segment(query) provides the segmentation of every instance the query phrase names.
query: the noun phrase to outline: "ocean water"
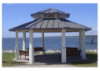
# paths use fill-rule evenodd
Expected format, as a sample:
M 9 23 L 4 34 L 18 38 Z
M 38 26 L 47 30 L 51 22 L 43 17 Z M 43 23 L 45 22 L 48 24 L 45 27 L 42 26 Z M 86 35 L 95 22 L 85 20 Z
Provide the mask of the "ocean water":
M 46 50 L 57 50 L 61 49 L 62 45 L 62 38 L 60 37 L 45 37 L 44 40 L 44 44 L 45 42 L 44 47 Z M 14 38 L 2 38 L 2 49 L 5 50 L 15 50 L 16 39 Z M 66 37 L 66 47 L 79 47 L 79 37 Z M 85 40 L 85 44 L 86 50 L 90 50 L 91 48 L 91 50 L 96 49 L 97 51 L 97 38 L 94 39 L 94 44 L 91 44 L 91 39 L 87 38 Z M 33 46 L 36 47 L 41 47 L 42 45 L 42 38 L 34 38 L 33 41 Z M 19 43 L 18 41 L 19 49 L 22 50 L 23 38 L 20 38 L 18 39 Z M 26 38 L 26 46 L 28 49 L 29 45 L 29 38 Z

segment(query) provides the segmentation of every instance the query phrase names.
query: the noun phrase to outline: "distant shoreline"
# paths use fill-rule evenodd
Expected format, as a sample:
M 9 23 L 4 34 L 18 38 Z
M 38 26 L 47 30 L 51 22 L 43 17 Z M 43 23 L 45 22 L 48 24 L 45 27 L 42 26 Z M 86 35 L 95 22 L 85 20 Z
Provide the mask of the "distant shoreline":
M 61 50 L 46 50 L 46 54 L 47 53 L 49 52 L 50 53 L 55 53 L 60 52 L 61 54 Z M 15 50 L 2 50 L 2 53 L 15 53 Z M 94 52 L 98 52 L 98 50 L 94 49 L 92 50 L 85 50 L 87 51 Z M 40 50 L 40 52 L 41 52 L 41 51 Z
M 97 39 L 98 35 L 85 35 L 85 37 L 96 37 Z M 48 38 L 59 37 L 63 37 L 61 36 L 47 36 L 44 38 Z M 4 38 L 17 38 L 15 37 L 1 37 Z M 80 37 L 78 36 L 65 36 L 68 37 Z M 43 38 L 41 37 L 32 37 L 35 38 Z M 22 38 L 24 37 L 20 37 L 18 38 Z M 28 38 L 30 37 L 25 37 Z

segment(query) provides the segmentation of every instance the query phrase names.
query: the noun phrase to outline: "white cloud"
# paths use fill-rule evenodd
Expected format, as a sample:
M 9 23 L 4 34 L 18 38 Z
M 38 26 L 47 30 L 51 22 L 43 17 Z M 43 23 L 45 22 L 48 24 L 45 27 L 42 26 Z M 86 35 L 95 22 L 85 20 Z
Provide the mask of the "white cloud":
M 7 5 L 11 5 L 13 3 L 6 3 Z
M 91 30 L 86 32 L 85 34 L 88 35 L 97 35 L 97 28 L 95 28 Z
M 95 30 L 97 30 L 97 28 L 92 29 Z

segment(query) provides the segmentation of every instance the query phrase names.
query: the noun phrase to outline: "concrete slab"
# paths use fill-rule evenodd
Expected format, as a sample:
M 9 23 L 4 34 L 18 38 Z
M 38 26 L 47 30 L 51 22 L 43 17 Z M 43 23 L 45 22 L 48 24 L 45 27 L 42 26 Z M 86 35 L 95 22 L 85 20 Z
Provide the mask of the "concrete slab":
M 65 64 L 62 64 L 60 58 L 59 59 L 59 54 L 46 54 L 42 55 L 44 54 L 40 54 L 38 55 L 34 55 L 35 59 L 34 58 L 35 62 L 32 64 L 30 64 L 29 61 L 29 56 L 26 56 L 26 60 L 24 55 L 23 57 L 22 55 L 21 59 L 15 60 L 17 59 L 12 59 L 18 62 L 24 62 L 25 64 L 26 65 L 12 66 L 13 67 L 75 67 L 77 66 L 72 66 L 67 64 L 68 63 L 82 61 L 82 59 L 81 59 L 77 56 L 78 57 L 71 56 L 67 57 L 67 63 Z M 20 58 L 20 57 L 19 56 L 19 58 Z

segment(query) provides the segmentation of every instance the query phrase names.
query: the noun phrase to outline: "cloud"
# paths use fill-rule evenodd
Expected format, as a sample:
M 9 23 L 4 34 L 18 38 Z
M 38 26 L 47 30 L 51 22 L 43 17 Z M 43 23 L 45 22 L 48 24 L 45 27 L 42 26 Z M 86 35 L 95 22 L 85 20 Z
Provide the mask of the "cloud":
M 97 28 L 95 28 L 91 30 L 86 32 L 85 35 L 97 35 Z
M 8 5 L 14 4 L 12 3 L 5 3 Z

